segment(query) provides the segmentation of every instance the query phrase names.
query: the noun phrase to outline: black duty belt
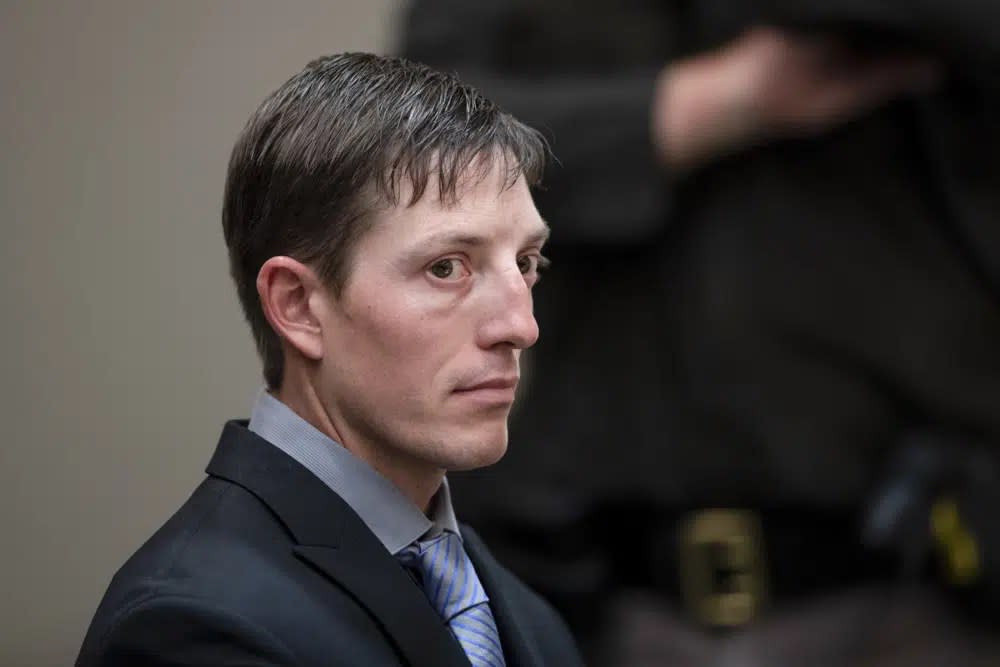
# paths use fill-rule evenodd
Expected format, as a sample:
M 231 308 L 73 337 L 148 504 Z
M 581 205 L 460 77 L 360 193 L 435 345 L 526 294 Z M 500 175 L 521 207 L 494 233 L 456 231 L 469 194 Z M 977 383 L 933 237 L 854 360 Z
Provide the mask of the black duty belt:
M 577 627 L 598 627 L 602 602 L 616 589 L 635 588 L 658 592 L 706 626 L 717 628 L 738 627 L 752 621 L 769 606 L 841 591 L 866 583 L 899 580 L 904 570 L 897 550 L 866 548 L 862 543 L 862 510 L 809 508 L 696 508 L 671 511 L 642 500 L 600 503 L 568 520 L 553 520 L 540 512 L 478 522 L 478 526 L 498 558 L 554 603 Z
M 622 584 L 654 589 L 679 602 L 698 621 L 713 628 L 739 627 L 754 620 L 767 606 L 799 598 L 817 596 L 869 582 L 889 580 L 900 575 L 901 564 L 896 554 L 867 548 L 861 544 L 860 517 L 856 513 L 795 509 L 704 508 L 678 512 L 644 512 L 619 514 L 616 522 L 630 539 L 617 540 L 612 557 L 619 565 L 613 568 Z

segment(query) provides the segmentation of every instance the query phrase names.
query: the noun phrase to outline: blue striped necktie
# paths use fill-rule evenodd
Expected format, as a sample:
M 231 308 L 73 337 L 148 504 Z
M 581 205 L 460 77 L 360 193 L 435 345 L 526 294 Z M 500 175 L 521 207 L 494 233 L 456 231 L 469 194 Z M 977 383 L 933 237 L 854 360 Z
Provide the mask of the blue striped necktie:
M 505 663 L 497 629 L 487 596 L 458 535 L 447 531 L 426 542 L 415 542 L 398 554 L 403 565 L 417 570 L 421 575 L 425 593 L 461 645 L 473 667 L 504 667 Z

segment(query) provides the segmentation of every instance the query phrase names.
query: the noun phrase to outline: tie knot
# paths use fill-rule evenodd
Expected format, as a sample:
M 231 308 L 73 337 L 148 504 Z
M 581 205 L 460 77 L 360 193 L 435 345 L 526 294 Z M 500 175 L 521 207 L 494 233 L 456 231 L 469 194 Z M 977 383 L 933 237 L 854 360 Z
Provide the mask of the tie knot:
M 418 541 L 410 545 L 399 554 L 399 559 L 404 565 L 418 570 L 421 574 L 426 595 L 446 623 L 472 607 L 489 601 L 458 534 L 444 532 L 439 536 L 426 541 Z

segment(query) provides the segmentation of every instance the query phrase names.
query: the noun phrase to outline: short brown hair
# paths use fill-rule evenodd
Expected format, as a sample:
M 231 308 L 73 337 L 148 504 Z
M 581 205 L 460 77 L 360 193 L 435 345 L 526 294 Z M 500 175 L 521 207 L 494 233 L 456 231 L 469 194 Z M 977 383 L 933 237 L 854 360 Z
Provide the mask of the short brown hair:
M 231 271 L 245 315 L 262 358 L 265 381 L 270 388 L 280 387 L 285 365 L 279 339 L 264 317 L 255 282 L 262 264 L 272 256 L 287 255 L 312 267 L 336 294 L 346 282 L 352 249 L 371 224 L 371 214 L 379 204 L 398 205 L 402 178 L 413 187 L 408 206 L 419 201 L 433 175 L 442 201 L 455 201 L 460 179 L 478 159 L 486 172 L 499 160 L 506 171 L 508 188 L 522 174 L 530 186 L 538 185 L 549 150 L 541 134 L 521 123 L 455 77 L 403 59 L 350 52 L 316 59 L 269 96 L 251 117 L 235 144 L 229 164 L 222 217 Z

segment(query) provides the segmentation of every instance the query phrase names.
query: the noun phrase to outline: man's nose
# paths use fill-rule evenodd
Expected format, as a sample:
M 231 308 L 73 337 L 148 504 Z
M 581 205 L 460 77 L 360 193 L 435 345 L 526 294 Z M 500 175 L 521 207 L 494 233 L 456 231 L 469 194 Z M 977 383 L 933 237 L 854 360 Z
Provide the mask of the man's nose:
M 516 349 L 527 349 L 536 343 L 539 335 L 538 326 L 533 314 L 533 303 L 531 291 L 520 272 L 514 271 L 498 276 L 495 297 L 488 299 L 487 308 L 478 333 L 480 347 L 491 348 L 497 345 L 508 345 Z

